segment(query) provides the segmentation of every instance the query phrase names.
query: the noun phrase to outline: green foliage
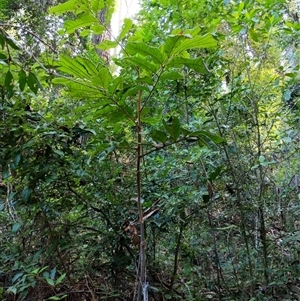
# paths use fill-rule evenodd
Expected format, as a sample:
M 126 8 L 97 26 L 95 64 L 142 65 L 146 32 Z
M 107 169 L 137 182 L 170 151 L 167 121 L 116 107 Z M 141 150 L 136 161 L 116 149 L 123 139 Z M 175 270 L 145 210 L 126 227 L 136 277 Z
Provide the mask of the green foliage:
M 105 40 L 95 47 L 91 38 L 104 32 L 108 24 L 98 24 L 99 10 L 106 9 L 109 21 L 114 1 L 69 0 L 51 8 L 49 19 L 65 25 L 40 27 L 40 20 L 28 20 L 42 9 L 42 4 L 30 13 L 30 2 L 16 2 L 17 10 L 24 9 L 25 23 L 33 25 L 21 31 L 19 25 L 0 24 L 0 172 L 0 231 L 2 243 L 0 249 L 0 295 L 3 300 L 60 300 L 105 299 L 143 300 L 135 285 L 144 249 L 146 253 L 147 265 L 144 290 L 149 290 L 149 298 L 177 300 L 262 300 L 294 298 L 298 288 L 299 176 L 299 70 L 297 46 L 298 28 L 293 11 L 285 1 L 143 1 L 138 24 L 126 18 L 121 33 L 113 41 Z M 105 50 L 121 46 L 120 53 L 108 63 L 96 54 L 95 49 Z M 43 39 L 38 33 L 48 30 L 51 34 Z M 18 15 L 11 12 L 11 19 L 18 20 Z M 145 240 L 140 241 L 144 226 Z

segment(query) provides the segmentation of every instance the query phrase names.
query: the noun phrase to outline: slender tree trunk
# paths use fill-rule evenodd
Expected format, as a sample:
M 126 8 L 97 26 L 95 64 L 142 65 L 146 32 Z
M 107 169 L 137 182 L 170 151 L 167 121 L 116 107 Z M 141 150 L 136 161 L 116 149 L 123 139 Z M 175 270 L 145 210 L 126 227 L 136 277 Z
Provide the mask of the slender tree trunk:
M 99 57 L 103 58 L 106 62 L 108 64 L 110 60 L 110 54 L 109 50 L 101 50 L 96 47 L 100 44 L 101 44 L 102 41 L 111 39 L 111 23 L 107 24 L 107 20 L 106 15 L 107 9 L 105 8 L 100 11 L 99 10 L 98 17 L 97 15 L 100 24 L 106 27 L 106 29 L 102 34 L 93 36 L 93 44 L 95 45 L 96 49 L 96 51 Z
M 145 228 L 143 216 L 142 201 L 141 173 L 142 153 L 142 125 L 141 121 L 142 105 L 142 91 L 139 91 L 137 103 L 137 132 L 138 130 L 137 136 L 138 140 L 137 151 L 137 180 L 136 178 L 137 184 L 137 199 L 140 229 L 139 262 L 137 271 L 138 289 L 137 301 L 141 301 L 143 296 L 145 301 L 147 299 L 147 295 L 146 272 L 146 261 L 145 246 L 146 248 L 145 241 Z
M 171 281 L 169 290 L 171 297 L 173 293 L 173 289 L 176 276 L 178 268 L 178 262 L 180 249 L 180 245 L 183 233 L 183 232 L 185 225 L 184 221 L 181 221 L 180 226 L 175 252 L 174 263 L 173 273 L 171 277 Z
M 218 300 L 221 301 L 221 269 L 217 247 L 217 242 L 216 235 L 210 212 L 208 211 L 207 210 L 207 214 L 210 228 L 212 233 L 214 249 L 215 261 L 216 266 L 217 270 L 217 275 L 218 293 Z

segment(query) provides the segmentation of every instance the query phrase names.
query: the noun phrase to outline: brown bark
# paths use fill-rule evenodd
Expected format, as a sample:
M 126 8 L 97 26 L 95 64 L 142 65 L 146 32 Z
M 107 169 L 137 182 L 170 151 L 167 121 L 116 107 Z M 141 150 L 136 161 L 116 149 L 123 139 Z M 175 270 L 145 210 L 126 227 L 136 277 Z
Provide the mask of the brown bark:
M 106 29 L 102 34 L 93 36 L 93 42 L 96 48 L 96 51 L 98 55 L 106 61 L 106 63 L 109 63 L 110 59 L 110 55 L 109 50 L 102 50 L 97 48 L 97 47 L 102 41 L 111 39 L 111 23 L 107 24 L 107 9 L 105 8 L 100 11 L 99 12 L 97 18 L 98 16 L 99 23 L 105 27 Z

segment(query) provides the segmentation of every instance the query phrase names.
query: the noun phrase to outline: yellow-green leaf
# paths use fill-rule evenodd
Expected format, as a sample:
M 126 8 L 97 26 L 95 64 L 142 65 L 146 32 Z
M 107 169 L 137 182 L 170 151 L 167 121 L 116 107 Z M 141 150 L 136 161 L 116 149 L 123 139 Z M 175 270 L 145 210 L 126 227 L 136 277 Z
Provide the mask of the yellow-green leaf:
M 121 31 L 117 39 L 119 41 L 120 41 L 125 38 L 126 35 L 132 27 L 133 23 L 131 19 L 126 19 L 128 18 L 124 19 L 124 23 L 122 27 Z
M 70 0 L 63 3 L 62 3 L 50 8 L 49 12 L 55 14 L 59 15 L 70 11 L 75 11 L 77 6 L 76 7 L 76 2 L 77 4 L 78 0 Z
M 81 13 L 83 14 L 79 15 L 77 19 L 73 20 L 68 20 L 66 21 L 64 26 L 66 30 L 67 33 L 73 33 L 76 29 L 83 28 L 87 26 L 90 26 L 94 24 L 98 24 L 99 23 L 98 19 L 94 16 L 88 13 Z

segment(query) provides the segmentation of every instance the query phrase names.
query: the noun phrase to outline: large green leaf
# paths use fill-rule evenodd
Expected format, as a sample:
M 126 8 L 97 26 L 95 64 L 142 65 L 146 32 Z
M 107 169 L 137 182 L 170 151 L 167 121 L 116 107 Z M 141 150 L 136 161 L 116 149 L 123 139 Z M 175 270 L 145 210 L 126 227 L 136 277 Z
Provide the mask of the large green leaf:
M 178 118 L 179 117 L 171 117 L 171 124 L 167 124 L 164 120 L 163 123 L 163 124 L 165 128 L 168 132 L 173 140 L 176 141 L 179 137 L 181 131 L 180 126 L 180 122 Z
M 4 49 L 5 43 L 5 37 L 4 32 L 0 30 L 0 45 L 2 49 Z
M 2 53 L 0 53 L 0 60 L 8 61 L 8 59 L 7 55 L 6 55 Z
M 21 69 L 18 74 L 19 76 L 19 87 L 21 91 L 23 91 L 26 85 L 27 75 L 26 77 L 26 72 L 22 69 Z
M 167 38 L 165 44 L 164 43 L 161 47 L 161 50 L 165 52 L 168 55 L 170 55 L 175 48 L 181 44 L 182 40 L 184 40 L 187 38 L 183 35 L 172 35 Z
M 60 56 L 59 65 L 59 69 L 62 71 L 67 73 L 72 76 L 81 78 L 85 79 L 90 78 L 93 74 L 97 74 L 96 67 L 91 64 L 93 63 L 89 62 L 88 64 L 88 60 L 83 58 L 73 58 L 67 55 L 62 55 Z M 89 73 L 90 71 L 92 74 Z M 87 66 L 84 65 L 87 64 Z
M 166 58 L 166 57 L 158 48 L 149 46 L 144 43 L 139 43 L 129 42 L 126 47 L 125 50 L 126 53 L 130 55 L 134 55 L 138 53 L 144 56 L 148 56 L 151 57 L 154 62 L 159 64 L 161 65 L 165 62 Z
M 178 80 L 183 78 L 183 77 L 180 73 L 175 71 L 170 71 L 172 72 L 164 72 L 160 78 L 161 81 L 166 80 Z
M 27 78 L 27 82 L 28 86 L 35 94 L 37 93 L 39 88 L 41 88 L 41 85 L 38 79 L 34 73 L 30 72 Z
M 159 142 L 165 143 L 167 140 L 167 136 L 165 132 L 158 130 L 154 130 L 152 134 L 151 133 L 151 137 L 154 141 Z
M 12 74 L 10 70 L 6 73 L 6 74 L 4 82 L 5 87 L 8 91 L 12 91 L 14 86 L 14 79 Z
M 154 85 L 154 81 L 152 77 L 149 76 L 142 76 L 137 79 L 136 80 L 137 83 L 141 83 L 146 84 L 151 86 Z M 150 75 L 152 76 L 152 74 Z
M 121 122 L 120 121 L 124 122 L 128 125 L 133 126 L 135 125 L 133 121 L 134 117 L 133 116 L 133 110 L 128 106 L 122 106 L 122 107 L 114 105 L 107 105 L 102 108 L 98 109 L 95 115 L 96 118 L 101 116 L 101 118 L 105 118 L 108 123 L 109 127 L 117 125 L 115 123 Z M 128 117 L 131 116 L 130 118 Z
M 126 57 L 123 59 L 131 62 L 136 66 L 143 70 L 150 71 L 151 73 L 155 73 L 158 69 L 157 65 L 153 64 L 147 60 L 147 59 L 135 56 L 131 57 Z
M 87 73 L 87 74 L 91 76 L 99 74 L 97 68 L 89 59 L 81 57 L 77 57 L 76 60 L 79 64 L 81 64 Z
M 189 39 L 187 37 L 185 41 L 184 41 L 178 46 L 171 51 L 171 54 L 174 55 L 181 53 L 184 51 L 191 49 L 203 48 L 216 47 L 217 45 L 216 41 L 215 40 L 212 36 L 213 35 L 207 34 L 209 35 L 201 36 L 197 36 L 193 38 Z
M 105 6 L 107 1 L 103 0 L 69 0 L 65 2 L 57 5 L 53 7 L 51 7 L 49 11 L 54 14 L 59 15 L 69 12 L 73 12 L 77 14 L 81 13 L 82 12 L 87 12 L 89 11 L 96 15 L 98 12 L 102 10 Z
M 50 278 L 47 277 L 43 279 L 47 280 L 46 281 L 50 286 L 54 286 L 55 285 L 54 281 Z
M 76 10 L 77 7 L 78 9 L 78 5 L 76 5 L 78 1 L 79 0 L 70 0 L 63 3 L 62 3 L 50 8 L 49 12 L 55 14 L 59 15 L 67 12 L 71 12 Z
M 81 28 L 88 26 L 90 26 L 94 24 L 98 24 L 99 22 L 99 20 L 94 16 L 88 13 L 83 13 L 77 17 L 75 20 L 68 20 L 66 21 L 64 26 L 66 29 L 67 33 L 74 33 L 75 30 Z
M 118 37 L 117 38 L 118 41 L 120 41 L 125 38 L 126 35 L 132 27 L 133 23 L 132 20 L 125 18 L 124 21 L 121 31 Z
M 207 74 L 208 72 L 208 71 L 202 59 L 203 58 L 198 58 L 194 59 L 179 57 L 174 57 L 168 62 L 166 66 L 168 67 L 181 68 L 183 65 L 198 72 L 202 74 Z
M 96 87 L 107 89 L 112 81 L 112 76 L 107 68 L 101 68 L 96 76 L 92 77 L 92 83 L 96 85 L 98 86 Z
M 97 87 L 90 85 L 86 82 L 82 80 L 78 80 L 63 78 L 56 78 L 52 80 L 52 84 L 57 84 L 62 85 L 68 88 L 68 91 L 70 95 L 76 98 L 83 99 L 81 98 L 92 99 L 99 99 L 105 96 L 103 94 Z
M 190 134 L 191 137 L 205 138 L 206 137 L 213 142 L 217 144 L 221 143 L 225 143 L 226 141 L 226 139 L 220 136 L 216 135 L 204 130 L 198 130 L 200 131 L 196 131 Z
M 113 95 L 118 91 L 116 90 L 121 90 L 123 86 L 124 80 L 124 78 L 120 76 L 119 76 L 115 78 L 114 78 L 109 85 L 108 88 L 109 93 Z
M 93 31 L 93 34 L 100 35 L 107 29 L 102 25 L 98 23 L 96 24 L 94 24 L 89 27 L 89 31 L 87 28 L 87 32 L 91 33 L 89 32 Z M 81 32 L 82 33 L 84 30 L 81 31 Z M 84 36 L 86 36 L 85 34 Z
M 32 191 L 30 188 L 27 187 L 23 189 L 22 194 L 22 198 L 24 201 L 28 201 L 31 195 Z
M 6 40 L 9 46 L 16 50 L 20 50 L 21 48 L 18 44 L 18 42 L 13 38 L 9 36 L 10 37 L 6 37 Z
M 6 55 L 2 53 L 0 53 L 0 64 L 6 66 L 8 66 L 9 61 Z
M 104 6 L 111 4 L 106 0 L 85 0 L 85 1 L 91 10 L 96 14 L 100 13 L 98 12 L 100 11 L 104 8 L 106 7 Z

